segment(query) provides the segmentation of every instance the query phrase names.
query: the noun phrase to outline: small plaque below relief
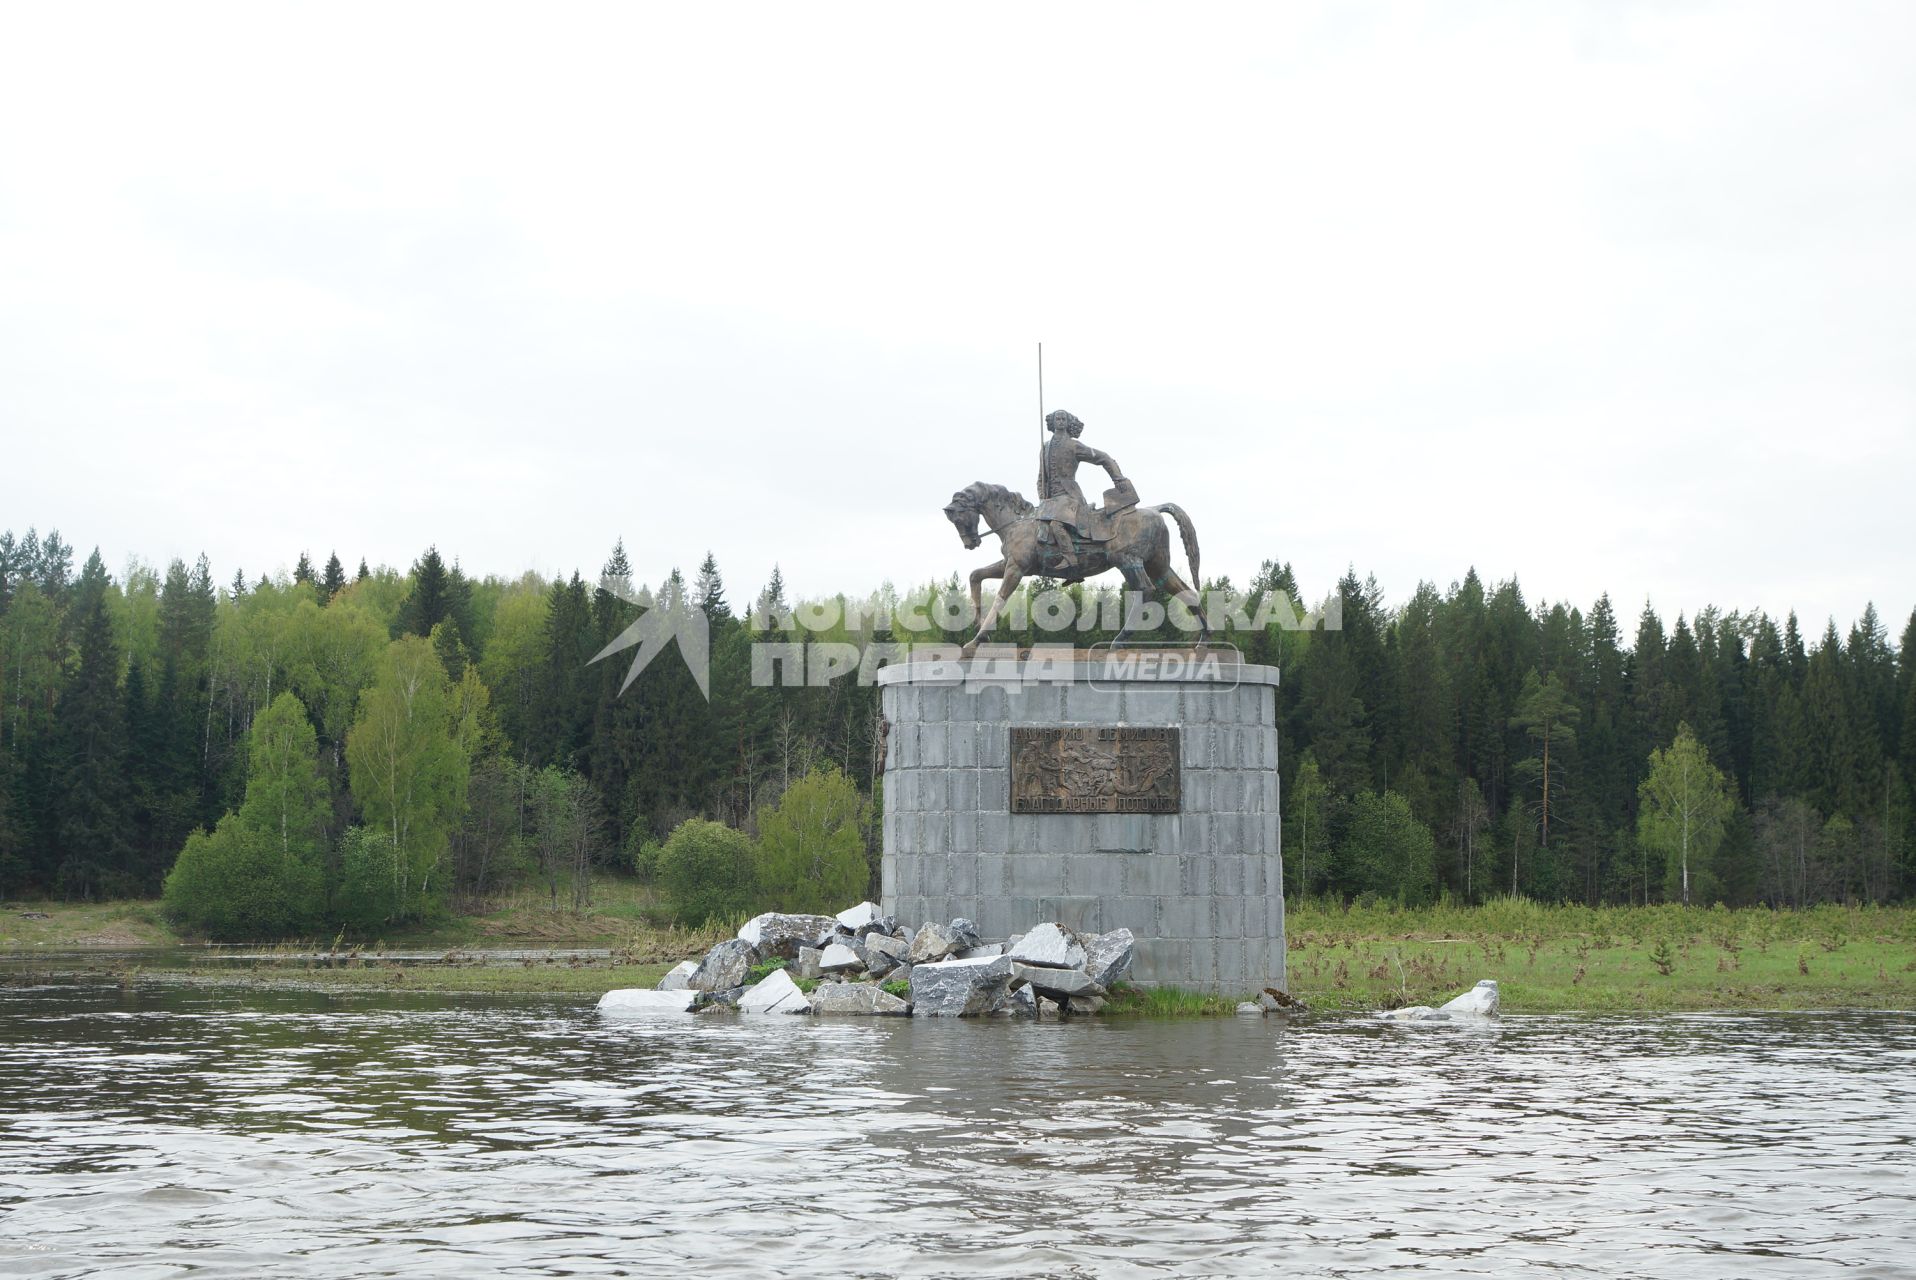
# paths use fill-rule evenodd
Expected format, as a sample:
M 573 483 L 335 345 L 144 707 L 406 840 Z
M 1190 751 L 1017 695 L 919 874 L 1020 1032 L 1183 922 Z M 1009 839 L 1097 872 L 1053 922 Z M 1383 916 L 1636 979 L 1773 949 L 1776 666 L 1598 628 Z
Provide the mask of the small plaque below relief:
M 1074 813 L 1167 814 L 1180 812 L 1181 792 L 1179 728 L 1151 726 L 1049 728 L 1019 727 L 1010 728 L 1010 811 L 1015 814 Z

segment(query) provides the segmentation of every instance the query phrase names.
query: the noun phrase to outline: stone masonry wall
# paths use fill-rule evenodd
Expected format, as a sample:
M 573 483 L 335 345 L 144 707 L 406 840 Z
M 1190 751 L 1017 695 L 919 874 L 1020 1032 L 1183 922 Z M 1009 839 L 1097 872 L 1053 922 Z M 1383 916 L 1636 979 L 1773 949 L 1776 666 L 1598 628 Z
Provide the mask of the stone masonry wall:
M 1005 936 L 1051 920 L 1094 933 L 1129 927 L 1140 942 L 1132 976 L 1139 982 L 1237 994 L 1285 984 L 1285 951 L 1273 669 L 1244 665 L 1233 684 L 1197 681 L 1088 682 L 1084 669 L 1043 683 L 980 682 L 903 664 L 880 671 L 883 711 L 890 724 L 884 778 L 882 909 L 906 922 L 971 918 L 985 936 Z M 1182 813 L 1172 815 L 1010 814 L 1009 731 L 1012 726 L 1114 726 L 1175 726 L 1181 731 Z

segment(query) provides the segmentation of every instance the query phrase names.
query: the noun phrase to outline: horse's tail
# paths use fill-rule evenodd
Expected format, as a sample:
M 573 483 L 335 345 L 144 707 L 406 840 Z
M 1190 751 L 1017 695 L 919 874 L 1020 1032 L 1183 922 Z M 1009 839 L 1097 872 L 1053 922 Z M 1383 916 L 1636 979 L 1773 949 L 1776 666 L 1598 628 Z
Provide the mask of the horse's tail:
M 1199 563 L 1200 553 L 1196 530 L 1187 513 L 1175 503 L 1166 502 L 1157 504 L 1157 510 L 1171 515 L 1177 524 L 1183 544 L 1186 550 L 1191 575 L 1190 586 L 1194 591 L 1202 591 Z

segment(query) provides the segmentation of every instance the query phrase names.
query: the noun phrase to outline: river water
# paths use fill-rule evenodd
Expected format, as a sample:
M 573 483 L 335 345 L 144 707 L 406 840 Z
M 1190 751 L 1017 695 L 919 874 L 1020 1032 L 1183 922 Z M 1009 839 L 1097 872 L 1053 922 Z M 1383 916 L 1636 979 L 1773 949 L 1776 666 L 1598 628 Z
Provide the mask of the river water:
M 1508 1017 L 1492 1028 L 1386 1026 L 1358 1020 L 1031 1023 L 668 1016 L 613 1022 L 580 1000 L 347 995 L 79 982 L 0 989 L 0 1273 L 36 1276 L 618 1274 L 1053 1276 L 1507 1274 L 1524 1267 L 1566 1276 L 1916 1275 L 1916 1016 L 1866 1013 L 1628 1017 Z

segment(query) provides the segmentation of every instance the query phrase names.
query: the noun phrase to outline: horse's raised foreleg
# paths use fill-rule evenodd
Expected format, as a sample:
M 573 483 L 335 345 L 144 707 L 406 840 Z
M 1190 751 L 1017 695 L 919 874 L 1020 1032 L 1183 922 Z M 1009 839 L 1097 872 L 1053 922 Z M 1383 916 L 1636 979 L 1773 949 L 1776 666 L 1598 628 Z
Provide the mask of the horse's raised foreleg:
M 1003 606 L 1022 578 L 1022 570 L 1014 565 L 1008 566 L 1001 560 L 998 567 L 1002 568 L 1002 581 L 992 603 L 981 620 L 978 632 L 961 650 L 961 656 L 968 660 L 974 656 L 977 646 L 993 629 Z M 980 578 L 974 573 L 974 592 Z

